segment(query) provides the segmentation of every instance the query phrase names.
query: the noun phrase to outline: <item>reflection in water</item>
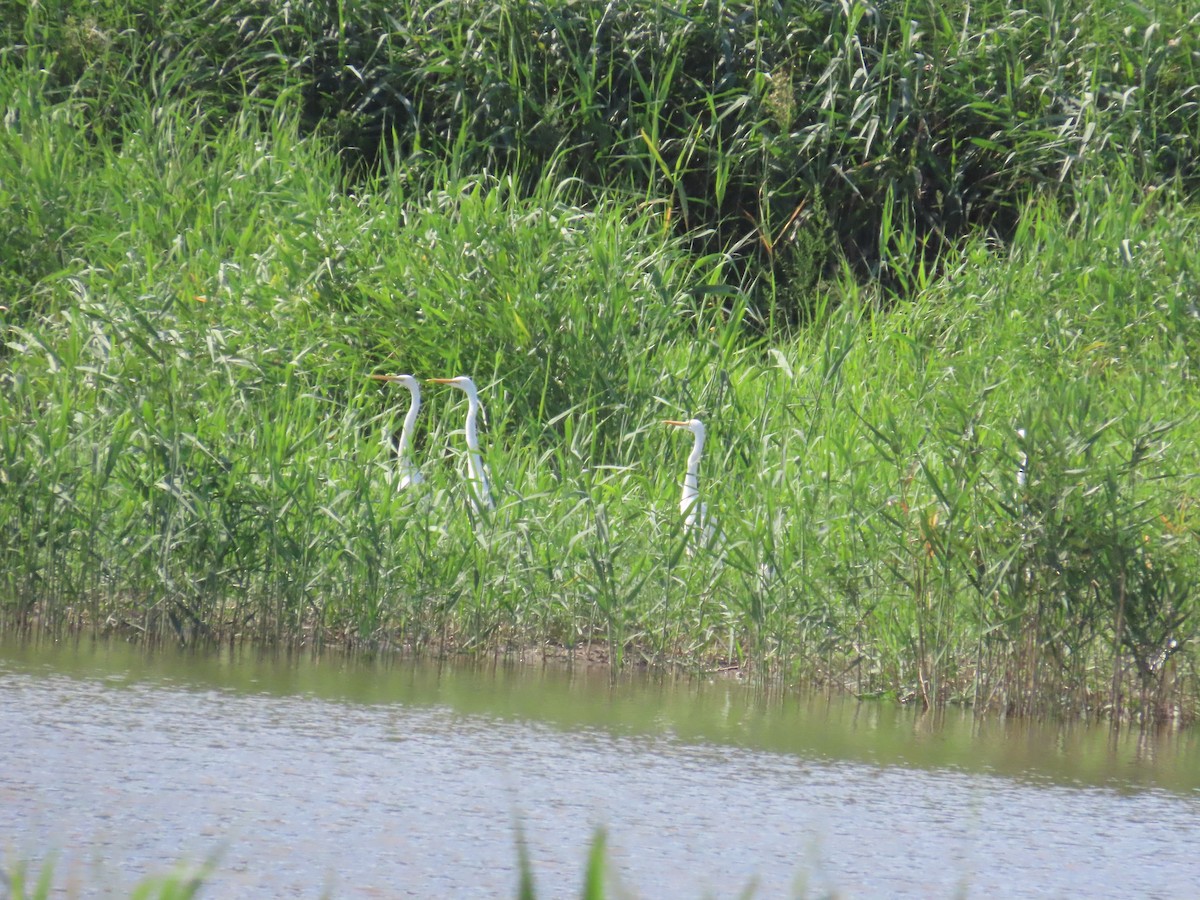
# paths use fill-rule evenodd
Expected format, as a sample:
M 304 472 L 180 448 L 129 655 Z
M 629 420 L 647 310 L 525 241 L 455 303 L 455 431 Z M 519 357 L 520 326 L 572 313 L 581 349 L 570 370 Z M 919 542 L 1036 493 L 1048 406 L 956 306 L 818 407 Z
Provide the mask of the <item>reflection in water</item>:
M 1031 726 L 948 713 L 940 723 L 889 705 L 769 698 L 736 683 L 621 682 L 525 669 L 471 670 L 346 662 L 287 664 L 250 657 L 154 656 L 87 645 L 67 650 L 0 649 L 0 853 L 35 860 L 58 847 L 57 873 L 91 896 L 125 888 L 140 875 L 220 851 L 210 896 L 445 896 L 514 895 L 517 882 L 514 820 L 521 820 L 542 895 L 576 895 L 594 827 L 607 827 L 611 859 L 622 883 L 642 896 L 729 896 L 756 882 L 762 897 L 786 896 L 799 884 L 848 896 L 1189 896 L 1200 881 L 1200 864 L 1190 845 L 1200 829 L 1200 758 L 1191 732 L 1160 741 L 1131 737 L 1112 748 L 1104 732 Z

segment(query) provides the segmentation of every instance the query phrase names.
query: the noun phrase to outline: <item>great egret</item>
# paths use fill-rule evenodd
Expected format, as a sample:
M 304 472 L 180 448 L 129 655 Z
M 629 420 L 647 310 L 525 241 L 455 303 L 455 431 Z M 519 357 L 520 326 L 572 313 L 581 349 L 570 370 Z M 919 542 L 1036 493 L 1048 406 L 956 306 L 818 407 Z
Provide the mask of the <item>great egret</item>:
M 420 384 L 416 378 L 409 374 L 372 374 L 367 377 L 374 380 L 399 384 L 407 388 L 411 395 L 411 403 L 404 420 L 397 449 L 397 456 L 400 472 L 399 488 L 403 489 L 422 482 L 423 476 L 411 457 L 413 432 L 421 404 Z
M 1017 484 L 1020 489 L 1026 487 L 1028 463 L 1028 455 L 1024 448 L 1027 436 L 1025 428 L 1018 428 L 1016 431 L 1019 443 L 1022 448 L 1019 453 L 1019 463 L 1017 473 Z
M 713 519 L 709 516 L 707 506 L 699 497 L 698 481 L 699 467 L 706 438 L 706 428 L 700 420 L 695 418 L 684 421 L 676 420 L 665 420 L 664 424 L 690 431 L 694 437 L 693 447 L 688 457 L 684 478 L 680 506 L 685 522 L 685 530 L 689 539 L 707 548 L 716 544 L 719 548 L 722 538 Z
M 480 407 L 476 386 L 469 376 L 459 376 L 454 378 L 437 378 L 429 379 L 429 383 L 453 385 L 463 391 L 467 396 L 469 405 L 465 423 L 465 436 L 468 449 L 467 468 L 467 476 L 474 494 L 476 507 L 483 506 L 490 510 L 494 509 L 487 472 L 483 462 L 478 441 L 476 423 Z

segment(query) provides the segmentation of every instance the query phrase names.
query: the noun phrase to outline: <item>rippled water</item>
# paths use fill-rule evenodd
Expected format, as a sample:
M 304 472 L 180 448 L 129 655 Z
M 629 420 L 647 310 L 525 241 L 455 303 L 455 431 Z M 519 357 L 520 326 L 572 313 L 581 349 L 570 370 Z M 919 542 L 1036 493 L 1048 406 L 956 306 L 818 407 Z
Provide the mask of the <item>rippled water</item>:
M 732 896 L 754 883 L 763 898 L 835 890 L 840 896 L 997 896 L 1182 897 L 1200 894 L 1200 753 L 1194 733 L 1111 740 L 1107 731 L 1021 727 L 954 714 L 936 722 L 890 705 L 768 697 L 739 684 L 628 680 L 614 686 L 602 675 L 525 668 L 455 669 L 427 665 L 143 654 L 118 647 L 85 644 L 69 647 L 0 647 L 0 855 L 37 862 L 56 849 L 55 882 L 68 894 L 118 896 L 147 873 L 162 873 L 178 860 L 217 860 L 205 894 L 214 897 L 515 896 L 518 820 L 525 835 L 540 897 L 577 896 L 595 827 L 607 828 L 611 864 L 621 885 L 642 897 Z

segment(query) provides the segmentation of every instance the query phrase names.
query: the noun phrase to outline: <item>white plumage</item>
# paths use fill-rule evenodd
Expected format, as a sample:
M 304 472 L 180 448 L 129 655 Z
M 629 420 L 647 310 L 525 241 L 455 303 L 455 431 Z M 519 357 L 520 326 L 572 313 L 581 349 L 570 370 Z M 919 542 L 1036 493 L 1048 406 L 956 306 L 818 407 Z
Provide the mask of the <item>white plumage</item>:
M 396 451 L 400 477 L 397 485 L 400 490 L 423 482 L 423 476 L 412 457 L 412 438 L 421 404 L 420 384 L 415 377 L 409 374 L 375 374 L 368 377 L 375 380 L 400 384 L 410 391 L 411 402 L 405 417 Z M 388 438 L 390 444 L 390 434 Z
M 688 457 L 684 478 L 680 506 L 681 513 L 684 517 L 685 530 L 689 540 L 688 553 L 692 552 L 692 545 L 697 544 L 705 548 L 719 547 L 724 538 L 718 530 L 714 519 L 709 515 L 707 504 L 700 500 L 698 483 L 699 469 L 706 438 L 706 428 L 699 419 L 694 418 L 687 420 L 666 420 L 665 424 L 690 431 L 694 437 L 693 445 Z
M 494 508 L 487 471 L 482 459 L 477 433 L 477 417 L 481 407 L 476 386 L 469 376 L 458 376 L 453 378 L 439 378 L 429 379 L 430 383 L 447 384 L 459 388 L 467 395 L 468 409 L 465 425 L 465 437 L 468 449 L 467 466 L 467 479 L 472 491 L 473 501 L 477 510 L 482 507 L 492 510 Z

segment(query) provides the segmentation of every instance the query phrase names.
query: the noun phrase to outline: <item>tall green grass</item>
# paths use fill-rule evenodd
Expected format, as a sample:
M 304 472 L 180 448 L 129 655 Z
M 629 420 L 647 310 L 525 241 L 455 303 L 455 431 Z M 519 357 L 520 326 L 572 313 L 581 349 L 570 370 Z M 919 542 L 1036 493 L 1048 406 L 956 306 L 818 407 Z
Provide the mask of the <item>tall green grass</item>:
M 47 100 L 89 104 L 89 129 L 104 136 L 138 113 L 145 84 L 155 102 L 177 101 L 190 107 L 193 127 L 216 128 L 249 109 L 273 118 L 281 108 L 308 133 L 328 137 L 351 172 L 393 163 L 419 173 L 446 166 L 457 176 L 506 173 L 531 190 L 549 169 L 579 179 L 590 199 L 611 192 L 657 205 L 665 223 L 699 252 L 728 252 L 736 285 L 751 291 L 766 326 L 806 320 L 820 301 L 819 283 L 846 260 L 910 297 L 920 277 L 967 232 L 983 227 L 1007 238 L 1029 193 L 1070 197 L 1077 177 L 1119 160 L 1133 167 L 1140 182 L 1178 178 L 1195 190 L 1200 54 L 1196 13 L 1179 2 L 1052 0 L 1026 7 L 1008 2 L 738 2 L 690 0 L 676 4 L 490 0 L 430 7 L 304 2 L 276 11 L 253 4 L 174 3 L 169 16 L 147 3 L 98 6 L 63 0 L 10 18 L 3 33 L 7 58 L 43 75 Z
M 115 629 L 186 640 L 336 641 L 480 652 L 601 645 L 615 664 L 727 665 L 933 703 L 956 700 L 1023 713 L 1059 709 L 1189 718 L 1196 713 L 1196 491 L 1197 213 L 1194 201 L 1194 43 L 1180 7 L 1091 14 L 1068 2 L 1003 18 L 993 6 L 606 7 L 572 4 L 439 7 L 425 15 L 346 7 L 335 29 L 323 4 L 284 19 L 196 4 L 152 20 L 137 8 L 33 7 L 0 56 L 5 115 L 0 137 L 0 328 L 0 612 L 10 625 Z M 379 370 L 474 377 L 481 387 L 498 509 L 476 514 L 460 479 L 462 395 L 427 388 L 416 450 L 428 480 L 418 491 L 393 490 L 391 442 L 406 397 L 364 377 Z M 698 414 L 711 433 L 701 484 L 726 536 L 725 554 L 687 553 L 677 493 L 687 449 L 660 419 Z M 1119 22 L 1141 34 L 1140 56 L 1115 46 Z M 347 155 L 373 127 L 384 149 Z

